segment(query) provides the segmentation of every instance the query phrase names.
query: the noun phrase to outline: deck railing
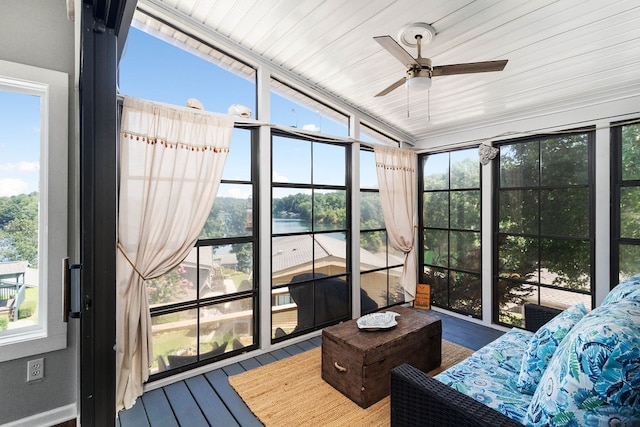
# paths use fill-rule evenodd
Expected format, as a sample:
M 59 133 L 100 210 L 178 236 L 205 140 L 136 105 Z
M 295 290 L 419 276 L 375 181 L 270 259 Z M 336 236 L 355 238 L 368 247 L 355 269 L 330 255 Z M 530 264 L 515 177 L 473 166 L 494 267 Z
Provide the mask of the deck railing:
M 6 307 L 13 318 L 12 320 L 17 322 L 19 314 L 19 308 L 25 299 L 26 288 L 26 284 L 4 281 L 0 281 L 0 301 L 7 301 Z
M 20 283 L 12 282 L 8 281 L 0 280 L 0 300 L 7 300 L 15 298 L 16 294 L 17 294 L 20 287 Z

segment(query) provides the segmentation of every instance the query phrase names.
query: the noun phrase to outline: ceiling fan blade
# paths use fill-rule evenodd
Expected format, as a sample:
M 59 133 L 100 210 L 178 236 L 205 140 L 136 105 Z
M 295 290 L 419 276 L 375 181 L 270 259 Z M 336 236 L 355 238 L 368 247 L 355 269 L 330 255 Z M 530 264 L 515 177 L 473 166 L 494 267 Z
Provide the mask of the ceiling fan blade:
M 373 37 L 375 41 L 376 41 L 384 48 L 406 66 L 416 65 L 420 66 L 420 64 L 390 36 L 386 35 L 387 36 L 381 36 Z
M 377 94 L 376 93 L 375 97 L 383 96 L 389 93 L 397 88 L 401 86 L 405 83 L 406 79 L 407 78 L 403 77 L 388 87 Z
M 508 61 L 509 60 L 499 60 L 495 61 L 490 61 L 470 63 L 459 64 L 439 66 L 433 66 L 432 76 L 441 76 L 461 74 L 478 73 L 487 72 L 502 71 L 505 67 Z

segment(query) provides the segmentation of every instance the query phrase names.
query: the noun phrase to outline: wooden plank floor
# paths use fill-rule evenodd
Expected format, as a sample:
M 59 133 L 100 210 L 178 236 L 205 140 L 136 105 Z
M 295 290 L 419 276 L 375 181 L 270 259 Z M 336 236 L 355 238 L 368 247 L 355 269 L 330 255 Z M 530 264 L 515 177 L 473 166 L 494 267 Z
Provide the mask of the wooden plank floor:
M 121 412 L 117 422 L 118 427 L 163 427 L 186 426 L 190 427 L 227 426 L 262 426 L 261 422 L 256 418 L 228 382 L 228 377 L 317 347 L 321 345 L 320 336 L 264 354 L 182 381 L 145 393 L 131 409 Z M 442 320 L 443 332 L 443 339 L 476 350 L 500 336 L 503 332 L 431 310 L 431 313 Z

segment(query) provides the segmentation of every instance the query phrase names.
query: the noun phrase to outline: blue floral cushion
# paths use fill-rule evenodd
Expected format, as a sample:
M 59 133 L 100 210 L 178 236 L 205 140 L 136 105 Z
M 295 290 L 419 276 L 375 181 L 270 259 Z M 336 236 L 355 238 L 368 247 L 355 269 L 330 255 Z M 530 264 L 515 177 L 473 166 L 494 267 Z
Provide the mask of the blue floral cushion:
M 516 384 L 523 352 L 533 333 L 513 328 L 496 340 L 477 351 L 468 358 L 435 376 L 437 380 L 482 403 L 497 410 L 515 420 L 521 422 L 529 406 L 531 396 L 522 394 L 517 388 Z
M 608 293 L 601 305 L 605 305 L 624 300 L 631 299 L 640 302 L 640 273 L 621 282 Z
M 537 331 L 529 342 L 528 347 L 523 355 L 517 385 L 521 392 L 533 395 L 541 378 L 558 346 L 565 337 L 572 327 L 586 315 L 586 310 L 583 304 L 580 303 L 565 310 L 544 325 Z
M 640 302 L 625 300 L 599 307 L 584 317 L 567 335 L 558 348 L 542 378 L 524 418 L 523 423 L 529 426 L 613 426 L 640 426 Z
M 513 373 L 517 376 L 521 370 L 522 354 L 526 349 L 530 340 L 534 336 L 532 332 L 517 328 L 513 328 L 488 345 L 485 346 L 474 352 L 472 357 L 476 359 L 480 359 L 483 363 L 495 365 L 507 370 Z

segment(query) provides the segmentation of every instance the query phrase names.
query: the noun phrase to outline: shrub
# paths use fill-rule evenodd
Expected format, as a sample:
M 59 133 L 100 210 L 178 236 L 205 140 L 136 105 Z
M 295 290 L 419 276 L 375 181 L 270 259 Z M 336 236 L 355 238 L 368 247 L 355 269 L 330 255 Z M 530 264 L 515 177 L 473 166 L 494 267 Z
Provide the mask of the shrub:
M 6 316 L 0 316 L 0 331 L 3 331 L 7 329 L 8 327 L 9 320 L 8 316 L 4 315 Z
M 35 311 L 36 306 L 36 302 L 31 300 L 27 300 L 29 301 L 24 301 L 21 305 L 18 312 L 18 318 L 21 319 L 27 318 L 32 316 Z

